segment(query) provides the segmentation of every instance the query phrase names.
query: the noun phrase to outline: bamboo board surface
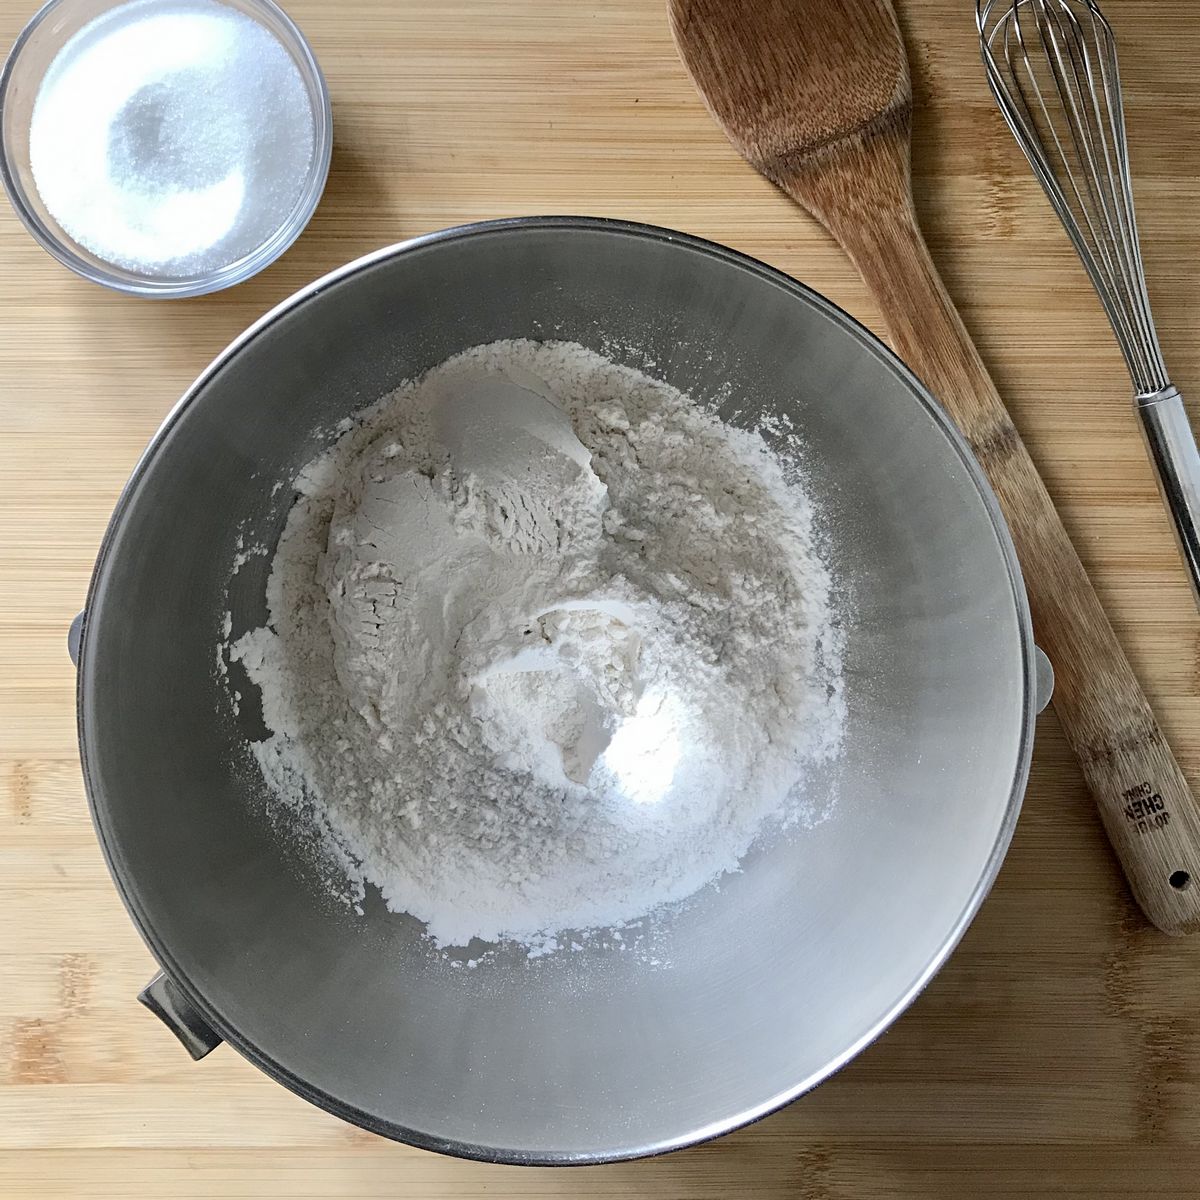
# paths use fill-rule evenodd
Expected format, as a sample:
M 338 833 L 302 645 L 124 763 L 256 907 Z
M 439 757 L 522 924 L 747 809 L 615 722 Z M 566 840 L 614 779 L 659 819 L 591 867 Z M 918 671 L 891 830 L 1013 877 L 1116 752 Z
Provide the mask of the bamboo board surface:
M 676 58 L 660 0 L 337 0 L 294 0 L 288 6 L 313 43 L 333 92 L 336 145 L 327 195 L 307 233 L 277 265 L 231 292 L 190 302 L 151 303 L 116 296 L 73 278 L 37 247 L 5 205 L 0 218 L 0 798 L 0 1195 L 18 1197 L 742 1197 L 856 1200 L 897 1197 L 1200 1196 L 1200 939 L 1172 941 L 1148 928 L 1134 910 L 1053 716 L 1042 717 L 1032 780 L 1013 846 L 995 889 L 954 957 L 898 1025 L 829 1083 L 781 1113 L 713 1144 L 642 1163 L 562 1171 L 465 1164 L 378 1140 L 304 1104 L 224 1048 L 197 1066 L 133 998 L 155 969 L 110 884 L 86 811 L 75 751 L 73 675 L 64 644 L 113 502 L 142 448 L 182 389 L 227 341 L 270 306 L 319 274 L 381 244 L 467 220 L 534 213 L 587 213 L 656 222 L 724 242 L 796 275 L 880 329 L 864 287 L 824 233 L 740 161 L 706 113 Z M 909 0 L 901 6 L 917 91 L 915 191 L 936 259 L 1053 494 L 1185 772 L 1200 787 L 1200 626 L 1128 405 L 1128 381 L 1097 301 L 985 90 L 968 0 Z M 1200 208 L 1200 13 L 1184 0 L 1108 0 L 1106 9 L 1119 34 L 1142 237 L 1160 332 L 1176 384 L 1200 397 L 1200 238 L 1193 223 Z M 0 43 L 9 44 L 31 11 L 24 0 L 0 0 Z

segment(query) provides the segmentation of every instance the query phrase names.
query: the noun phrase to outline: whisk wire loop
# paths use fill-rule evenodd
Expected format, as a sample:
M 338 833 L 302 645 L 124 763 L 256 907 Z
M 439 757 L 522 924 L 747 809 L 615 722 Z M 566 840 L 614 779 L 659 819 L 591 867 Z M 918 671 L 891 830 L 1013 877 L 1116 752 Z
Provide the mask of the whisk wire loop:
M 1139 397 L 1154 395 L 1170 386 L 1151 313 L 1136 224 L 1115 38 L 1110 26 L 1093 0 L 977 0 L 977 17 L 988 81 L 1009 125 L 1068 232 L 1096 288 L 1123 353 Z

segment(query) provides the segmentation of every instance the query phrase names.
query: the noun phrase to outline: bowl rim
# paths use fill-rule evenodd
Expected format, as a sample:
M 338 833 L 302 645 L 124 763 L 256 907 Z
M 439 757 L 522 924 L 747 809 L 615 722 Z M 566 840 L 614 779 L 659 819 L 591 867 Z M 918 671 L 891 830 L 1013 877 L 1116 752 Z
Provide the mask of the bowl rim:
M 994 491 L 964 437 L 922 382 L 885 343 L 844 310 L 807 285 L 749 255 L 708 240 L 660 226 L 611 218 L 568 216 L 526 216 L 464 224 L 421 235 L 372 251 L 318 278 L 270 309 L 220 352 L 176 402 L 138 460 L 119 498 L 102 540 L 87 595 L 78 648 L 76 695 L 78 736 L 83 777 L 93 823 L 119 894 L 140 934 L 164 972 L 210 1026 L 247 1060 L 303 1099 L 360 1128 L 426 1150 L 483 1162 L 540 1166 L 592 1165 L 651 1157 L 717 1138 L 773 1114 L 832 1076 L 878 1038 L 908 1009 L 959 943 L 992 886 L 1011 842 L 1030 772 L 1037 705 L 1037 660 L 1029 605 L 1015 548 Z M 115 846 L 106 834 L 89 752 L 85 713 L 88 701 L 89 614 L 105 588 L 108 562 L 125 515 L 146 472 L 178 422 L 212 380 L 233 359 L 282 318 L 331 288 L 382 263 L 436 245 L 528 231 L 558 230 L 610 234 L 666 243 L 713 258 L 766 280 L 822 312 L 903 381 L 946 438 L 978 492 L 990 520 L 1009 577 L 1023 663 L 1022 723 L 1015 768 L 1001 824 L 979 879 L 937 953 L 870 1027 L 832 1060 L 779 1093 L 733 1115 L 649 1144 L 630 1143 L 600 1152 L 514 1150 L 442 1136 L 389 1121 L 321 1090 L 267 1055 L 223 1019 L 187 977 L 156 932 L 123 873 Z
M 293 245 L 311 221 L 325 190 L 332 159 L 333 139 L 332 103 L 327 83 L 310 43 L 294 20 L 273 0 L 237 0 L 241 5 L 268 15 L 282 27 L 299 56 L 298 68 L 316 93 L 319 103 L 314 106 L 314 153 L 301 197 L 288 220 L 248 255 L 209 274 L 178 281 L 157 281 L 152 277 L 124 279 L 82 258 L 43 221 L 28 201 L 26 189 L 20 184 L 0 138 L 0 180 L 12 207 L 29 233 L 48 254 L 81 278 L 120 293 L 150 299 L 180 299 L 210 294 L 246 281 L 272 264 Z M 7 95 L 22 53 L 40 26 L 57 11 L 78 0 L 46 0 L 20 31 L 0 69 L 0 117 L 5 110 Z M 107 12 L 130 0 L 110 0 Z

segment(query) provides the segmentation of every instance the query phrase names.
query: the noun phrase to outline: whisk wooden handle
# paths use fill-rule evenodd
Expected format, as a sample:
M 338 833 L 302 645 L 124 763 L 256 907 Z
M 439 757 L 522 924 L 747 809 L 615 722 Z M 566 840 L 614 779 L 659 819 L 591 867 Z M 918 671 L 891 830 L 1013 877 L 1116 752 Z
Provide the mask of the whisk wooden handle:
M 912 211 L 906 130 L 885 128 L 851 145 L 844 143 L 832 151 L 846 169 L 838 171 L 826 160 L 818 169 L 774 170 L 775 181 L 815 214 L 843 245 L 878 298 L 898 353 L 921 376 L 970 442 L 1002 504 L 1021 561 L 1038 641 L 1056 669 L 1054 707 L 1078 760 L 1134 894 L 1150 921 L 1169 934 L 1200 931 L 1200 812 L 1107 619 L 1047 491 L 937 273 Z

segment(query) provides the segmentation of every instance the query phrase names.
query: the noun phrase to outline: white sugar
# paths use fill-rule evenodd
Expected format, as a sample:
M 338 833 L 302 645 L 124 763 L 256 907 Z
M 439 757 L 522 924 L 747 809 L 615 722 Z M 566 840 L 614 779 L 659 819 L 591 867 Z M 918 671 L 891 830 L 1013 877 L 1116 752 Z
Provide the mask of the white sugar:
M 301 198 L 314 151 L 314 110 L 294 58 L 272 33 L 246 15 L 215 0 L 133 0 L 102 15 L 69 40 L 50 65 L 35 101 L 30 132 L 30 159 L 37 190 L 52 216 L 74 240 L 97 257 L 130 271 L 174 277 L 204 274 L 228 266 L 256 249 L 282 226 Z

